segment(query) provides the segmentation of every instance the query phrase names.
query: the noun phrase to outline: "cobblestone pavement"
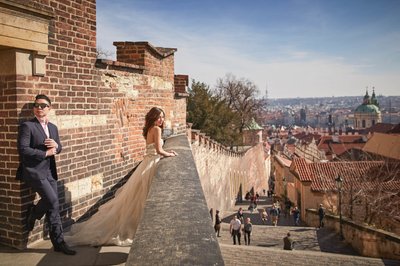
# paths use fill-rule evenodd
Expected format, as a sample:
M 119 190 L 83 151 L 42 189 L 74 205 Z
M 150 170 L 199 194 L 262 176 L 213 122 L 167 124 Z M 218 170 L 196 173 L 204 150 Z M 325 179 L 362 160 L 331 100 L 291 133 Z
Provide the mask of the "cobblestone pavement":
M 223 256 L 226 265 L 243 265 L 247 264 L 260 265 L 364 265 L 400 265 L 400 261 L 386 260 L 365 257 L 359 256 L 355 250 L 349 245 L 345 244 L 334 231 L 324 228 L 320 229 L 303 225 L 295 226 L 291 216 L 286 217 L 282 214 L 278 221 L 278 226 L 272 226 L 269 219 L 266 224 L 262 223 L 260 212 L 263 208 L 270 208 L 272 200 L 268 198 L 262 198 L 258 205 L 258 209 L 252 212 L 247 210 L 248 202 L 244 202 L 236 206 L 237 210 L 232 210 L 231 215 L 224 217 L 221 229 L 221 237 L 218 238 Z M 253 227 L 250 246 L 244 246 L 244 239 L 242 234 L 241 245 L 234 246 L 229 231 L 229 223 L 239 207 L 242 207 L 244 211 L 244 218 L 250 217 Z M 283 238 L 288 232 L 290 232 L 292 237 L 295 242 L 295 250 L 291 251 L 283 250 Z

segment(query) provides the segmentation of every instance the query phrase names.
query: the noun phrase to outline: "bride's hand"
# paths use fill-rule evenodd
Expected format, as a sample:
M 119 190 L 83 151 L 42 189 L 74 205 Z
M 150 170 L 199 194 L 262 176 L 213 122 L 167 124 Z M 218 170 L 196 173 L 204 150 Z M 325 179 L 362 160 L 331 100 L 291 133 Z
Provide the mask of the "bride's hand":
M 178 155 L 179 154 L 174 151 L 172 149 L 170 152 L 170 157 L 173 157 Z

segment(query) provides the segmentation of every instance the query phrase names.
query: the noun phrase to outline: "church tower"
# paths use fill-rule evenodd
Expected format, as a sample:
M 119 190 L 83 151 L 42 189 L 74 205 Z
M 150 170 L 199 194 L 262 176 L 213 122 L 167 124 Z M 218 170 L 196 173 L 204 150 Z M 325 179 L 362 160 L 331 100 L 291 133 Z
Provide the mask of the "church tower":
M 367 87 L 366 93 L 363 99 L 363 103 L 356 108 L 354 112 L 354 123 L 355 129 L 361 129 L 368 128 L 376 124 L 381 122 L 381 113 L 379 108 L 379 104 L 376 97 L 374 87 L 373 88 L 373 92 L 371 98 L 368 93 L 368 89 Z

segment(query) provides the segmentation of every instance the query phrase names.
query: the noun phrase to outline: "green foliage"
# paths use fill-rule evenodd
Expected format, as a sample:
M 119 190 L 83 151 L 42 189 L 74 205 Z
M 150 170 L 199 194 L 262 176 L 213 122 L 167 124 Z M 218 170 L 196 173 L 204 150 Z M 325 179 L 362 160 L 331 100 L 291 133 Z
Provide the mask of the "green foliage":
M 192 86 L 189 90 L 189 97 L 187 106 L 188 110 L 188 122 L 193 123 L 192 128 L 199 129 L 215 140 L 225 145 L 230 147 L 242 145 L 242 133 L 244 128 L 251 123 L 252 119 L 259 120 L 258 118 L 266 105 L 266 95 L 262 99 L 257 98 L 259 91 L 256 85 L 247 79 L 238 79 L 229 73 L 224 79 L 219 79 L 216 88 L 212 91 L 206 83 L 192 81 Z
M 189 90 L 189 95 L 187 107 L 188 115 L 188 122 L 193 123 L 192 128 L 199 129 L 207 135 L 224 145 L 229 146 L 238 145 L 241 139 L 236 126 L 238 123 L 238 117 L 234 111 L 226 105 L 226 102 L 213 95 L 209 88 L 205 83 L 197 82 L 193 79 L 192 86 Z

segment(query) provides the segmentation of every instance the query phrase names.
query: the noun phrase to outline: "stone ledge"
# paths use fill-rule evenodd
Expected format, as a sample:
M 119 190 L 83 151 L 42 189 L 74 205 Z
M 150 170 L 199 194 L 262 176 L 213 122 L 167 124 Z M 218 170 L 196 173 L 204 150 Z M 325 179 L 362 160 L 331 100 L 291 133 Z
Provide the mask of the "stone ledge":
M 145 206 L 144 213 L 133 241 L 126 265 L 224 265 L 219 245 L 215 235 L 212 222 L 195 164 L 189 142 L 186 135 L 182 135 L 166 139 L 165 150 L 174 149 L 180 156 L 162 159 L 158 164 L 157 172 L 152 184 Z
M 54 9 L 48 6 L 43 5 L 34 1 L 18 0 L 0 0 L 0 7 L 5 7 L 8 9 L 14 10 L 23 13 L 30 14 L 35 16 L 44 18 L 49 20 L 54 18 L 55 17 L 54 13 Z
M 113 69 L 125 70 L 129 69 L 133 70 L 142 71 L 146 68 L 143 66 L 137 65 L 135 64 L 122 62 L 110 60 L 108 59 L 96 59 L 96 64 L 95 62 L 96 67 L 106 69 L 112 68 Z

